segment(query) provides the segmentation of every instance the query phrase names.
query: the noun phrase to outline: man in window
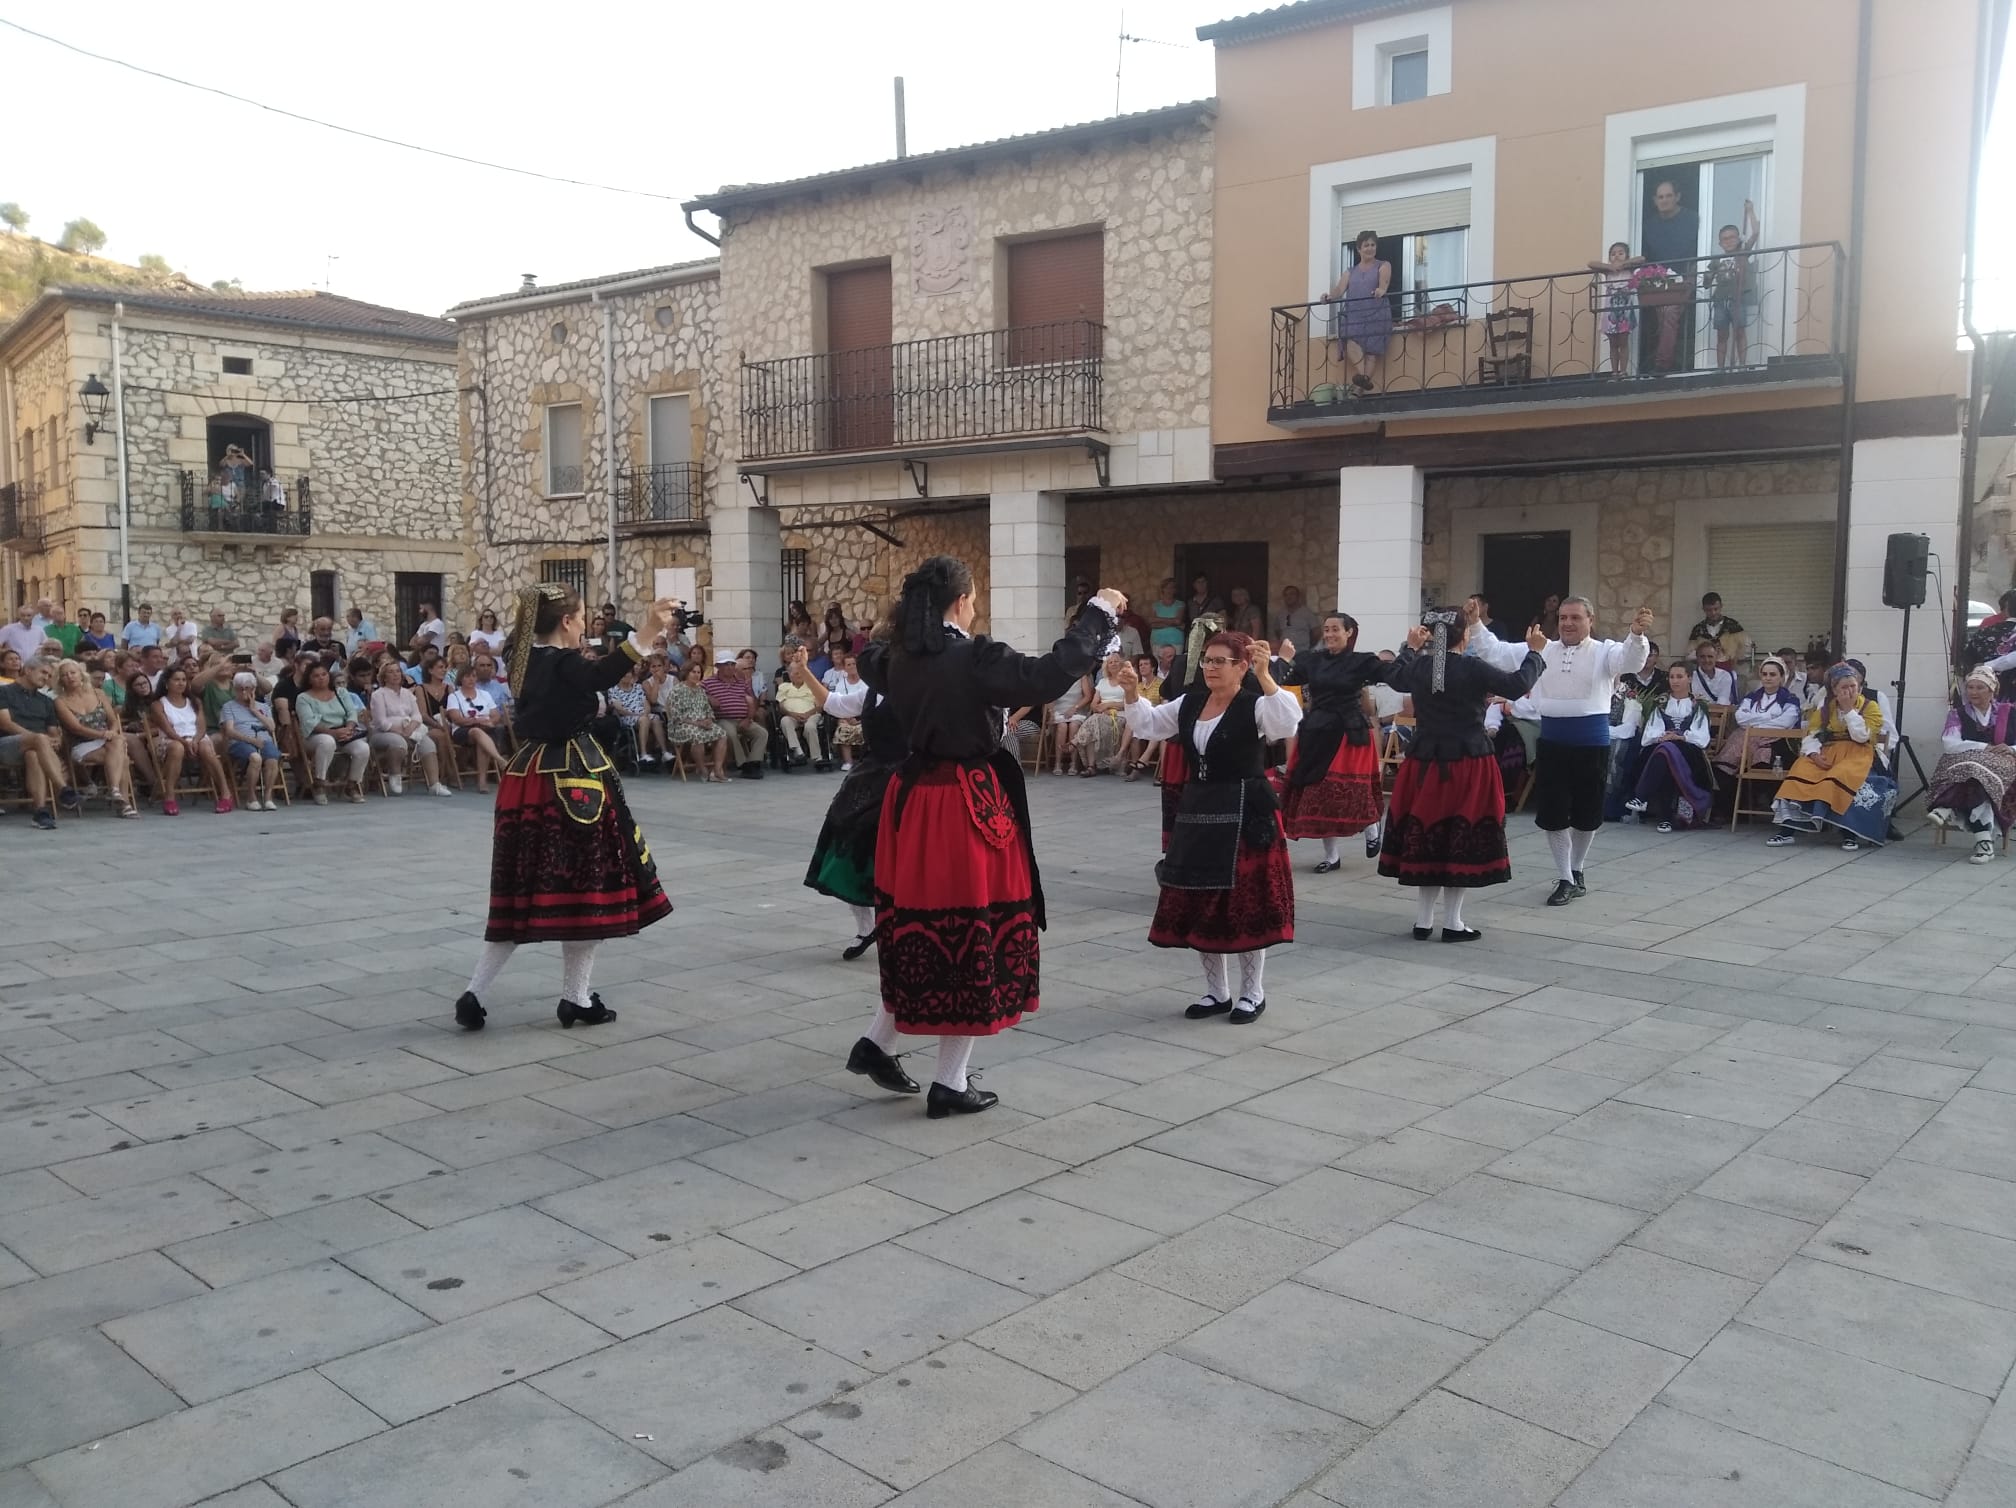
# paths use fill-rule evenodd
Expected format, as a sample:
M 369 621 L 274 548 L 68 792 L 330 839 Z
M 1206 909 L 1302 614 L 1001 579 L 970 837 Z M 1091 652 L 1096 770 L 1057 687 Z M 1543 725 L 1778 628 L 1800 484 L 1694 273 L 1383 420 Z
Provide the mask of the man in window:
M 1644 337 L 1649 350 L 1641 354 L 1641 362 L 1649 371 L 1673 372 L 1683 346 L 1691 353 L 1693 329 L 1692 291 L 1699 252 L 1700 221 L 1697 213 L 1684 207 L 1679 189 L 1671 180 L 1662 180 L 1654 188 L 1654 212 L 1642 229 L 1642 256 L 1648 264 L 1663 266 L 1675 274 L 1681 294 L 1674 302 L 1657 302 L 1658 295 L 1647 296 L 1650 290 L 1641 290 L 1640 298 L 1651 316 Z
M 730 756 L 744 779 L 761 779 L 763 774 L 762 763 L 767 752 L 768 730 L 758 714 L 758 698 L 754 695 L 736 654 L 722 649 L 715 655 L 715 674 L 702 682 L 717 720 L 726 727 Z M 749 666 L 753 671 L 754 650 L 746 651 Z

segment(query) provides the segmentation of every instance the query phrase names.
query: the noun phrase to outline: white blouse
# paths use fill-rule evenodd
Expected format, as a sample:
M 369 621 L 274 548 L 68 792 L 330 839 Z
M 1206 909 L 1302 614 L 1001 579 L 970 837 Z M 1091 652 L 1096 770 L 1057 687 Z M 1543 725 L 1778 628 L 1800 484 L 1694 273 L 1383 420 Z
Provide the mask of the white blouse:
M 472 629 L 468 635 L 468 642 L 472 650 L 479 649 L 489 650 L 494 653 L 500 651 L 506 642 L 507 634 L 501 630 L 492 630 Z
M 1760 690 L 1738 704 L 1734 716 L 1734 723 L 1741 728 L 1797 728 L 1803 723 L 1803 711 L 1798 699 L 1766 701 Z
M 1147 739 L 1168 739 L 1180 731 L 1181 698 L 1157 705 L 1140 698 L 1125 705 L 1123 715 L 1130 734 Z M 1259 732 L 1266 741 L 1282 741 L 1294 735 L 1302 718 L 1302 706 L 1292 691 L 1278 690 L 1259 698 L 1255 709 Z M 1193 742 L 1201 755 L 1223 716 L 1208 718 L 1200 718 L 1194 727 Z
M 164 710 L 165 715 L 176 737 L 183 740 L 197 736 L 198 727 L 196 703 L 192 698 L 179 709 L 173 703 L 164 699 L 158 703 Z
M 1669 730 L 1667 717 L 1684 719 L 1681 730 L 1684 741 L 1704 750 L 1710 742 L 1711 731 L 1704 704 L 1695 698 L 1667 702 L 1663 708 L 1655 708 L 1645 716 L 1641 743 L 1647 748 L 1661 742 Z
M 838 691 L 829 691 L 823 709 L 826 715 L 839 719 L 857 718 L 868 708 L 871 689 L 865 681 L 856 681 Z

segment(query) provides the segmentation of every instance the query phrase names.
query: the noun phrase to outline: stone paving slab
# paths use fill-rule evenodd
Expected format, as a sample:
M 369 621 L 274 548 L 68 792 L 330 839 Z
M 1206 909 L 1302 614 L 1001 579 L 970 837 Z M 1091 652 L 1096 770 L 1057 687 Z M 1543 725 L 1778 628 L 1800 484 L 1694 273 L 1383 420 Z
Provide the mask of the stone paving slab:
M 455 1032 L 446 1011 L 476 953 L 487 822 L 479 801 L 369 803 L 324 863 L 105 944 L 81 911 L 136 865 L 243 864 L 257 830 L 317 831 L 330 814 L 305 807 L 247 828 L 82 820 L 44 839 L 62 863 L 0 874 L 13 940 L 0 948 L 0 1508 L 718 1507 L 1036 1504 L 1081 1508 L 2004 1508 L 2016 1479 L 2016 938 L 2005 933 L 2016 880 L 1913 840 L 1872 853 L 1766 850 L 1756 836 L 1605 829 L 1587 902 L 1547 911 L 1541 840 L 1514 823 L 1514 883 L 1480 901 L 1481 949 L 1422 949 L 1405 936 L 1412 900 L 1357 861 L 1298 895 L 1298 943 L 1269 959 L 1270 1012 L 1250 1029 L 1184 1021 L 1196 962 L 1145 944 L 1156 834 L 1153 790 L 1060 781 L 1034 798 L 1051 907 L 1042 1010 L 977 1053 L 997 1111 L 935 1122 L 840 1067 L 877 997 L 874 961 L 840 962 L 848 919 L 798 884 L 832 782 L 804 775 L 749 788 L 629 782 L 680 907 L 665 924 L 602 949 L 595 979 L 622 1017 L 593 1032 L 557 1029 L 555 951 L 526 949 L 497 984 L 484 1034 Z M 392 907 L 402 926 L 361 951 L 343 926 L 376 927 Z

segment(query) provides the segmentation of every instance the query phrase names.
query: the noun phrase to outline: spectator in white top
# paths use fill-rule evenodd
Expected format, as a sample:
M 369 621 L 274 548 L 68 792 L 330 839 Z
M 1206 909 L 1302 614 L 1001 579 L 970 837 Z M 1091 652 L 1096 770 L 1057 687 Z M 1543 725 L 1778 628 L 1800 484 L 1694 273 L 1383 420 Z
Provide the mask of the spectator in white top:
M 448 630 L 432 603 L 421 603 L 419 608 L 420 624 L 408 645 L 416 652 L 431 648 L 438 652 L 445 650 Z
M 418 757 L 431 794 L 443 797 L 453 794 L 440 780 L 439 755 L 421 712 L 417 696 L 406 684 L 397 663 L 389 661 L 379 669 L 379 687 L 371 695 L 369 713 L 369 743 L 373 752 L 386 757 L 384 766 L 391 795 L 403 794 L 403 772 L 414 755 Z
M 35 657 L 41 652 L 46 632 L 34 624 L 35 610 L 25 603 L 16 608 L 13 620 L 0 629 L 0 648 L 12 649 L 25 661 Z
M 53 599 L 45 596 L 37 599 L 32 617 L 32 627 L 45 634 L 59 622 L 56 606 Z
M 468 643 L 472 650 L 487 650 L 494 654 L 502 652 L 507 636 L 499 627 L 497 615 L 493 610 L 485 609 L 479 613 L 477 625 L 468 636 Z
M 273 687 L 286 667 L 286 662 L 275 655 L 275 647 L 272 643 L 262 641 L 254 650 L 247 669 L 254 674 L 258 684 L 258 692 L 262 698 L 270 695 Z
M 176 657 L 195 657 L 199 629 L 193 623 L 189 622 L 184 611 L 179 607 L 171 610 L 170 622 L 163 631 L 162 643 Z
M 1709 705 L 1733 706 L 1736 700 L 1737 681 L 1734 671 L 1721 668 L 1718 663 L 1719 649 L 1713 640 L 1696 643 L 1694 650 L 1694 666 L 1690 677 L 1691 697 Z
M 475 750 L 478 791 L 488 793 L 490 772 L 502 770 L 504 761 L 495 741 L 505 726 L 504 712 L 481 686 L 475 666 L 462 669 L 457 681 L 456 690 L 449 695 L 444 710 L 452 742 Z

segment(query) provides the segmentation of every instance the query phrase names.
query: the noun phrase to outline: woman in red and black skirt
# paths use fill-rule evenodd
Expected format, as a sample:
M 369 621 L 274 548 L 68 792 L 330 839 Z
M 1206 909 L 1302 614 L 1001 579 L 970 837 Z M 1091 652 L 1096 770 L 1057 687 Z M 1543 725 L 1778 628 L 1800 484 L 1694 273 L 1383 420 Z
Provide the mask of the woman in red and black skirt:
M 1355 652 L 1358 622 L 1343 612 L 1331 612 L 1322 620 L 1322 648 L 1297 655 L 1291 641 L 1281 645 L 1285 671 L 1277 677 L 1282 687 L 1308 687 L 1309 705 L 1298 732 L 1295 759 L 1284 781 L 1283 824 L 1288 839 L 1320 838 L 1325 855 L 1314 871 L 1324 875 L 1340 868 L 1340 840 L 1376 827 L 1380 819 L 1380 780 L 1377 753 L 1362 701 L 1365 688 L 1390 681 L 1398 663 L 1382 661 L 1376 654 Z
M 1267 947 L 1293 940 L 1293 881 L 1276 796 L 1265 774 L 1266 743 L 1294 736 L 1303 716 L 1299 701 L 1273 681 L 1266 643 L 1235 632 L 1219 632 L 1205 641 L 1199 662 L 1204 678 L 1177 699 L 1153 706 L 1139 697 L 1138 678 L 1129 666 L 1112 671 L 1124 690 L 1124 719 L 1135 736 L 1167 739 L 1162 782 L 1179 787 L 1173 809 L 1165 803 L 1164 857 L 1156 871 L 1162 890 L 1148 936 L 1153 946 L 1191 948 L 1202 956 L 1207 990 L 1185 1013 L 1191 1020 L 1227 1013 L 1232 1024 L 1250 1024 L 1265 1010 L 1264 965 Z M 1228 959 L 1237 957 L 1242 975 L 1236 1003 L 1230 991 Z M 1250 665 L 1258 689 L 1243 684 Z
M 930 1118 L 986 1110 L 998 1097 L 969 1085 L 967 1068 L 975 1038 L 1009 1029 L 1038 1005 L 1038 937 L 1045 918 L 1019 759 L 1003 749 L 1003 709 L 1052 702 L 1117 646 L 1116 624 L 1126 598 L 1108 589 L 1086 603 L 1050 653 L 1036 658 L 970 632 L 976 609 L 971 571 L 958 559 L 939 555 L 905 578 L 891 642 L 869 644 L 858 659 L 862 678 L 887 701 L 910 750 L 884 796 L 872 862 L 882 1003 L 846 1065 L 895 1093 L 919 1091 L 890 1054 L 899 1033 L 939 1036 L 938 1064 L 926 1103 Z
M 671 912 L 648 849 L 626 806 L 611 759 L 587 731 L 597 712 L 597 694 L 612 687 L 646 657 L 650 646 L 633 634 L 613 652 L 593 661 L 580 652 L 585 619 L 578 596 L 565 586 L 547 583 L 520 589 L 510 648 L 514 728 L 522 743 L 501 775 L 495 806 L 491 890 L 485 946 L 468 987 L 455 1004 L 456 1021 L 467 1030 L 482 1029 L 487 1015 L 479 1000 L 520 942 L 558 941 L 563 949 L 563 986 L 556 1014 L 562 1026 L 602 1024 L 617 1015 L 589 990 L 593 953 L 601 939 L 631 935 Z M 678 602 L 655 603 L 653 616 L 661 629 L 674 630 L 683 619 Z
M 1422 626 L 1411 629 L 1391 684 L 1412 696 L 1417 727 L 1391 794 L 1378 873 L 1419 889 L 1413 938 L 1425 941 L 1431 936 L 1437 898 L 1444 898 L 1443 941 L 1472 942 L 1483 934 L 1464 925 L 1461 906 L 1466 889 L 1505 883 L 1511 875 L 1504 826 L 1505 790 L 1490 738 L 1484 731 L 1485 712 L 1492 695 L 1515 700 L 1525 695 L 1545 667 L 1538 652 L 1547 642 L 1537 625 L 1527 635 L 1528 654 L 1517 671 L 1497 670 L 1481 657 L 1462 657 L 1466 631 L 1463 614 L 1453 609 L 1428 614 Z

